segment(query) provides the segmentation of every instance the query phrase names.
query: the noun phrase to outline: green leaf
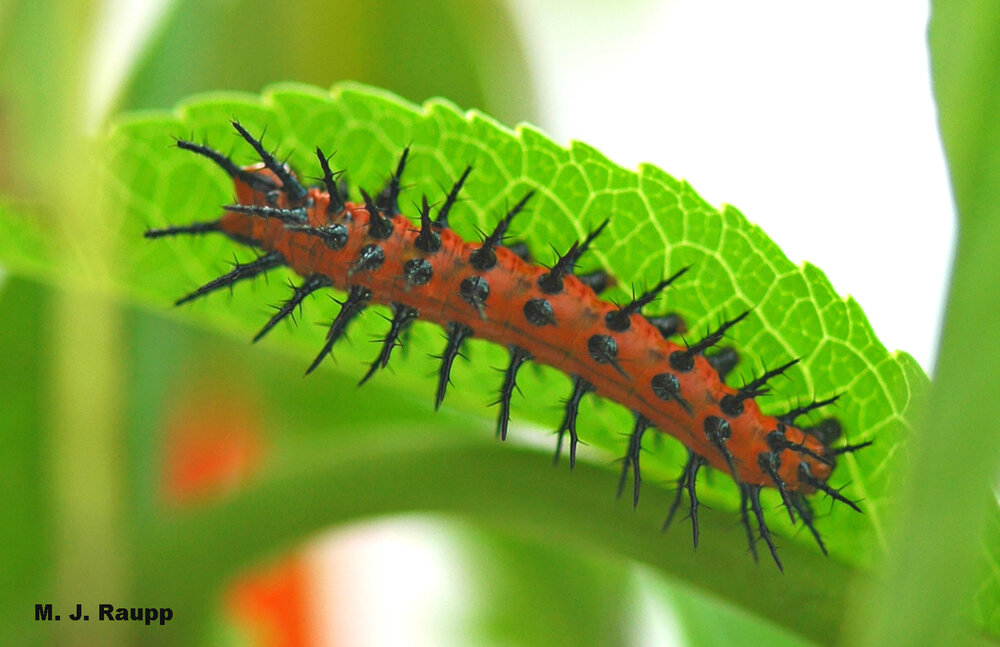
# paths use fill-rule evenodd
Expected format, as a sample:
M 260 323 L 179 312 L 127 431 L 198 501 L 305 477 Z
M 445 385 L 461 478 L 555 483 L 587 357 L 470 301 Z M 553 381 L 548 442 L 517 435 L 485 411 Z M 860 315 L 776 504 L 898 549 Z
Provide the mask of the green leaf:
M 255 133 L 267 129 L 266 145 L 278 149 L 305 177 L 319 174 L 311 152 L 317 144 L 337 153 L 335 164 L 348 170 L 351 186 L 380 187 L 404 145 L 412 145 L 403 205 L 425 192 L 436 200 L 468 163 L 476 169 L 451 220 L 466 239 L 491 226 L 528 187 L 540 189 L 531 214 L 516 233 L 543 263 L 553 258 L 550 246 L 563 250 L 610 215 L 612 223 L 584 261 L 585 268 L 606 267 L 621 283 L 610 298 L 622 298 L 632 286 L 641 288 L 687 264 L 694 268 L 668 296 L 669 307 L 683 313 L 693 336 L 750 306 L 754 315 L 733 330 L 732 340 L 744 358 L 733 379 L 749 378 L 760 366 L 805 357 L 764 403 L 766 411 L 777 412 L 810 398 L 843 394 L 836 411 L 852 443 L 877 438 L 874 448 L 843 458 L 832 484 L 850 483 L 849 496 L 864 499 L 864 517 L 837 505 L 819 524 L 834 554 L 850 562 L 877 557 L 886 505 L 900 452 L 894 450 L 906 433 L 905 412 L 926 378 L 908 354 L 889 354 L 876 338 L 856 302 L 838 297 L 821 271 L 810 265 L 794 266 L 764 233 L 733 208 L 713 209 L 688 185 L 647 164 L 635 172 L 620 168 L 583 143 L 562 148 L 528 125 L 512 132 L 476 111 L 465 114 L 440 99 L 420 109 L 384 92 L 353 85 L 338 85 L 331 93 L 299 84 L 272 87 L 261 99 L 249 95 L 219 94 L 194 98 L 179 106 L 176 116 L 140 115 L 121 120 L 106 141 L 110 195 L 105 201 L 125 214 L 107 225 L 118 230 L 119 252 L 92 259 L 95 275 L 112 277 L 114 287 L 157 309 L 220 273 L 234 251 L 246 259 L 248 253 L 220 238 L 141 240 L 143 228 L 214 218 L 233 194 L 228 178 L 209 162 L 170 147 L 171 138 L 192 136 L 233 153 L 240 164 L 253 158 L 232 132 L 228 121 L 236 116 Z M 192 306 L 183 316 L 246 336 L 263 322 L 267 304 L 281 300 L 286 293 L 279 279 L 237 291 L 256 293 L 229 300 L 218 294 Z M 568 380 L 549 368 L 525 373 L 522 389 L 533 397 L 514 405 L 515 416 L 551 427 L 559 422 L 558 401 L 568 393 Z M 493 412 L 481 406 L 492 396 L 482 385 L 498 381 L 490 367 L 503 365 L 503 349 L 481 342 L 471 351 L 477 361 L 455 371 L 458 395 L 448 399 L 492 418 Z M 605 462 L 622 454 L 621 433 L 630 428 L 628 412 L 607 402 L 589 402 L 582 415 L 582 436 Z M 411 353 L 394 365 L 402 383 L 429 395 L 435 363 L 423 356 L 441 347 L 439 328 L 427 325 L 415 329 Z M 642 459 L 653 480 L 672 480 L 684 454 L 679 443 L 665 442 Z M 289 335 L 279 330 L 272 341 L 307 356 L 320 345 L 322 330 L 309 325 Z M 337 349 L 343 370 L 357 373 L 373 352 L 367 343 Z M 716 479 L 705 492 L 706 501 L 733 507 L 737 494 L 728 479 Z M 321 306 L 306 320 L 331 316 L 333 311 Z M 804 532 L 790 540 L 810 542 Z
M 611 225 L 584 260 L 585 269 L 605 267 L 621 282 L 610 298 L 622 298 L 632 286 L 642 288 L 688 264 L 693 268 L 666 301 L 686 317 L 692 336 L 751 306 L 754 316 L 733 330 L 733 341 L 744 357 L 734 379 L 747 378 L 765 362 L 769 367 L 794 357 L 805 357 L 763 405 L 776 413 L 810 398 L 843 394 L 836 412 L 852 442 L 877 439 L 876 447 L 845 458 L 833 481 L 836 486 L 850 481 L 849 495 L 865 500 L 865 517 L 838 506 L 820 524 L 834 553 L 846 560 L 868 559 L 880 542 L 887 492 L 891 491 L 898 444 L 906 433 L 905 411 L 926 378 L 908 354 L 889 354 L 876 338 L 856 302 L 838 297 L 821 271 L 810 265 L 795 267 L 766 235 L 733 208 L 713 209 L 688 185 L 647 164 L 635 172 L 616 166 L 594 149 L 576 141 L 564 149 L 528 125 L 512 132 L 476 111 L 465 114 L 440 99 L 419 108 L 386 93 L 356 85 L 339 85 L 330 93 L 298 84 L 272 87 L 261 99 L 243 95 L 210 95 L 185 102 L 174 117 L 135 117 L 121 121 L 108 140 L 117 203 L 125 207 L 123 257 L 117 262 L 124 287 L 147 304 L 162 304 L 219 274 L 234 245 L 222 239 L 139 241 L 142 228 L 214 218 L 232 193 L 228 178 L 206 161 L 166 147 L 171 137 L 190 135 L 233 153 L 240 163 L 252 161 L 246 147 L 239 145 L 228 121 L 236 116 L 255 133 L 267 129 L 266 145 L 279 150 L 305 177 L 319 174 L 312 152 L 316 145 L 337 153 L 333 163 L 347 170 L 351 186 L 378 190 L 405 145 L 411 145 L 404 208 L 425 192 L 435 201 L 469 163 L 476 168 L 450 221 L 464 238 L 488 228 L 529 188 L 540 189 L 530 217 L 515 223 L 516 232 L 543 264 L 554 258 L 550 246 L 563 251 L 610 215 Z M 234 299 L 223 309 L 218 296 L 193 306 L 188 316 L 247 335 L 262 322 L 263 304 L 277 302 L 286 293 L 278 280 L 256 288 L 254 296 Z M 553 428 L 560 415 L 555 404 L 568 393 L 568 379 L 545 367 L 526 376 L 521 389 L 533 397 L 515 404 L 515 415 Z M 608 460 L 622 453 L 621 433 L 629 429 L 628 412 L 606 403 L 587 403 L 582 436 Z M 481 415 L 493 416 L 479 404 L 490 397 L 482 385 L 498 381 L 489 367 L 504 365 L 503 349 L 482 343 L 471 351 L 477 361 L 456 371 L 457 391 L 471 395 Z M 410 343 L 417 351 L 395 366 L 404 381 L 429 394 L 428 376 L 436 365 L 422 356 L 442 346 L 437 327 L 423 326 Z M 654 479 L 671 479 L 684 456 L 679 443 L 668 442 L 643 460 Z M 373 354 L 367 344 L 356 344 L 338 353 L 344 370 L 354 371 Z M 312 350 L 320 346 L 321 330 L 306 330 L 280 339 L 289 346 Z M 731 484 L 719 478 L 706 499 L 731 504 L 738 498 Z M 794 540 L 810 541 L 802 532 Z

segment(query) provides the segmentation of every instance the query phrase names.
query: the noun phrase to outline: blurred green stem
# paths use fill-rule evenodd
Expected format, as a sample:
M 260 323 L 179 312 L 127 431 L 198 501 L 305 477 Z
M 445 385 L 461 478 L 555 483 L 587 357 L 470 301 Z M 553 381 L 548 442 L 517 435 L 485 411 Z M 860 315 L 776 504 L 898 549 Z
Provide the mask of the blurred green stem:
M 57 563 L 56 613 L 69 613 L 78 602 L 94 615 L 97 604 L 105 601 L 127 606 L 131 600 L 129 557 L 125 520 L 124 458 L 127 454 L 119 418 L 119 381 L 117 309 L 109 306 L 104 299 L 76 292 L 60 292 L 56 299 L 51 331 L 55 374 L 53 382 L 54 409 L 52 414 L 51 459 Z M 65 644 L 125 644 L 128 623 L 61 623 L 57 627 Z
M 96 622 L 97 603 L 129 604 L 131 574 L 124 499 L 126 493 L 124 459 L 127 454 L 119 418 L 120 398 L 119 328 L 116 307 L 86 291 L 104 262 L 113 267 L 113 242 L 92 198 L 97 183 L 93 152 L 84 135 L 90 58 L 97 21 L 96 3 L 43 0 L 24 7 L 25 14 L 46 22 L 48 40 L 39 46 L 40 74 L 49 79 L 22 107 L 26 126 L 41 120 L 40 127 L 29 130 L 36 138 L 31 148 L 29 167 L 34 185 L 51 187 L 34 198 L 45 201 L 40 210 L 58 215 L 46 233 L 57 239 L 72 269 L 66 289 L 57 294 L 49 328 L 52 366 L 50 423 L 47 436 L 55 534 L 55 612 L 64 616 L 54 630 L 60 644 L 89 645 L 127 644 L 130 632 L 125 623 Z M 64 617 L 81 603 L 92 621 L 74 623 Z
M 998 513 L 993 491 L 1000 453 L 1000 439 L 993 413 L 1000 376 L 1000 302 L 995 281 L 1000 274 L 1000 96 L 1000 5 L 992 0 L 943 0 L 934 2 L 930 33 L 934 86 L 938 102 L 940 125 L 960 220 L 959 237 L 936 372 L 930 394 L 909 445 L 910 467 L 886 567 L 877 587 L 858 602 L 851 645 L 967 645 L 970 601 L 977 588 L 975 565 L 980 556 L 986 515 Z

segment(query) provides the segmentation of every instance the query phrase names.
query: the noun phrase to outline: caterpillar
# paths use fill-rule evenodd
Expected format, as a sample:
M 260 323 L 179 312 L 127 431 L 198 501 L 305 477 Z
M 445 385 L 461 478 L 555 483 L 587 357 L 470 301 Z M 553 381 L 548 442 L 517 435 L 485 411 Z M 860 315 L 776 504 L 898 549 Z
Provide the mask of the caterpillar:
M 213 161 L 234 180 L 236 199 L 217 220 L 146 230 L 145 238 L 217 233 L 260 251 L 260 255 L 175 301 L 177 306 L 285 265 L 303 278 L 254 338 L 257 342 L 315 291 L 330 288 L 347 293 L 307 374 L 318 367 L 357 316 L 373 302 L 391 307 L 392 316 L 380 350 L 359 383 L 364 384 L 389 362 L 402 334 L 418 318 L 439 324 L 447 331 L 434 398 L 435 409 L 444 402 L 453 365 L 467 339 L 476 337 L 507 346 L 511 357 L 499 389 L 497 435 L 505 440 L 518 371 L 529 361 L 550 365 L 570 375 L 573 384 L 556 437 L 556 463 L 568 434 L 570 469 L 576 464 L 578 405 L 587 394 L 608 398 L 628 408 L 635 416 L 617 487 L 620 498 L 632 473 L 632 506 L 638 505 L 641 480 L 640 457 L 643 435 L 651 429 L 670 434 L 685 445 L 689 454 L 663 528 L 668 529 L 686 492 L 695 548 L 699 539 L 697 481 L 701 467 L 711 467 L 729 474 L 740 489 L 740 518 L 753 559 L 758 560 L 756 541 L 762 538 L 779 570 L 784 570 L 760 502 L 762 488 L 776 488 L 793 524 L 801 520 L 825 555 L 827 549 L 816 527 L 808 495 L 820 492 L 860 512 L 859 506 L 827 482 L 840 455 L 867 447 L 871 442 L 833 446 L 842 434 L 839 422 L 831 417 L 810 428 L 795 425 L 798 418 L 834 403 L 839 396 L 810 402 L 779 415 L 764 415 L 755 399 L 769 392 L 767 383 L 799 362 L 791 359 L 735 389 L 723 381 L 740 358 L 733 348 L 718 348 L 728 330 L 752 314 L 749 310 L 725 321 L 696 343 L 670 341 L 686 329 L 681 315 L 645 316 L 642 311 L 689 269 L 683 267 L 625 303 L 613 303 L 597 296 L 615 280 L 602 270 L 578 274 L 576 264 L 609 223 L 606 219 L 562 253 L 550 267 L 535 263 L 524 245 L 504 243 L 511 222 L 526 211 L 534 191 L 528 191 L 479 242 L 465 241 L 449 225 L 449 215 L 473 169 L 469 165 L 436 207 L 424 196 L 413 221 L 398 207 L 409 150 L 405 147 L 386 185 L 373 195 L 360 188 L 361 201 L 351 201 L 341 172 L 334 172 L 323 149 L 316 147 L 321 185 L 306 187 L 289 165 L 281 162 L 237 120 L 232 125 L 261 161 L 244 167 L 211 147 L 178 138 L 177 147 Z

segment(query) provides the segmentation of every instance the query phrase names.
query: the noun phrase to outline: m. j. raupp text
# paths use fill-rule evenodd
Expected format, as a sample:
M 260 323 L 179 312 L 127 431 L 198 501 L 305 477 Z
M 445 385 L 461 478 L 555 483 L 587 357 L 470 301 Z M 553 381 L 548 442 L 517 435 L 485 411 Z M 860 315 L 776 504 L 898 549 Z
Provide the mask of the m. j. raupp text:
M 143 622 L 147 625 L 157 622 L 163 626 L 173 618 L 173 610 L 168 607 L 118 607 L 112 604 L 101 603 L 97 607 L 97 621 L 126 621 Z M 62 621 L 62 616 L 54 613 L 52 604 L 35 604 L 35 621 Z M 90 615 L 86 613 L 82 604 L 77 603 L 73 611 L 66 617 L 71 621 L 90 621 Z

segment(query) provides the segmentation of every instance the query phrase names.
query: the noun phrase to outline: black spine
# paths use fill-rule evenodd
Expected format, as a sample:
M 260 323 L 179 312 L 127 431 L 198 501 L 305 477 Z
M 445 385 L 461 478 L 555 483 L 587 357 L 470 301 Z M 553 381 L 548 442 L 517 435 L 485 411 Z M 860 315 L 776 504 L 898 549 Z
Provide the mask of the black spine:
M 852 453 L 864 448 L 872 445 L 875 441 L 868 441 L 852 445 L 851 444 L 832 449 L 827 453 L 831 456 L 838 456 L 847 453 Z
M 302 200 L 307 196 L 308 192 L 287 169 L 284 164 L 280 163 L 263 147 L 262 140 L 254 137 L 236 120 L 231 123 L 237 131 L 254 149 L 266 167 L 282 182 L 281 191 L 285 192 L 291 201 L 296 203 Z
M 313 227 L 309 225 L 287 225 L 286 228 L 291 231 L 299 232 L 316 237 L 321 239 L 328 248 L 335 250 L 340 250 L 347 244 L 349 236 L 348 230 L 344 225 L 337 223 L 325 225 L 321 227 Z
M 684 267 L 672 276 L 657 283 L 653 288 L 624 306 L 620 306 L 618 310 L 610 312 L 605 316 L 606 324 L 611 330 L 620 331 L 629 330 L 631 323 L 630 318 L 632 314 L 640 312 L 641 308 L 656 299 L 661 292 L 688 271 L 689 267 Z
M 300 286 L 294 288 L 293 296 L 280 305 L 277 311 L 254 337 L 252 341 L 257 342 L 275 326 L 280 321 L 286 317 L 292 315 L 294 311 L 308 295 L 320 288 L 331 286 L 331 282 L 325 275 L 312 275 L 304 280 Z
M 283 264 L 286 260 L 279 252 L 273 252 L 257 258 L 250 263 L 242 264 L 237 263 L 231 271 L 224 275 L 213 280 L 175 302 L 176 307 L 219 289 L 231 286 L 239 281 L 251 278 Z
M 635 425 L 629 437 L 629 445 L 626 455 L 622 458 L 623 465 L 618 485 L 617 495 L 620 499 L 623 492 L 629 469 L 633 471 L 633 508 L 637 507 L 640 493 L 641 477 L 639 461 L 641 450 L 641 444 L 643 433 L 653 424 L 647 419 L 636 411 L 635 416 Z
M 217 232 L 221 232 L 219 220 L 218 221 L 202 222 L 186 225 L 147 230 L 144 234 L 145 238 L 152 239 L 177 235 L 197 235 L 205 233 Z
M 192 142 L 178 139 L 176 143 L 177 147 L 205 157 L 213 161 L 231 177 L 240 180 L 257 192 L 266 193 L 277 188 L 276 184 L 267 177 L 247 171 L 239 167 L 227 156 L 218 151 L 207 146 L 196 144 Z
M 400 214 L 398 203 L 398 198 L 401 191 L 401 180 L 405 169 L 410 149 L 408 145 L 402 153 L 395 172 L 379 195 L 377 202 L 378 207 L 390 217 L 392 217 Z
M 799 515 L 810 532 L 824 555 L 828 555 L 827 550 L 820 534 L 814 525 L 814 515 L 808 500 L 799 493 L 793 493 L 791 500 Z
M 417 249 L 426 253 L 433 253 L 439 250 L 441 246 L 441 242 L 440 235 L 433 231 L 432 222 L 430 218 L 430 207 L 426 194 L 422 198 L 422 205 L 420 214 L 421 220 L 421 228 L 419 233 L 414 242 Z
M 708 416 L 704 421 L 703 426 L 706 437 L 713 446 L 725 460 L 732 476 L 735 481 L 739 482 L 738 474 L 735 467 L 733 453 L 727 448 L 726 444 L 731 435 L 731 428 L 728 422 L 721 418 L 714 416 Z
M 689 450 L 688 460 L 676 482 L 676 490 L 674 499 L 662 528 L 663 532 L 668 529 L 679 507 L 683 493 L 687 491 L 689 502 L 689 517 L 692 523 L 692 532 L 693 546 L 697 548 L 700 533 L 698 519 L 698 513 L 699 501 L 697 497 L 696 486 L 698 472 L 705 461 L 703 457 Z
M 778 473 L 781 465 L 780 455 L 775 452 L 763 452 L 758 455 L 758 464 L 762 471 L 767 475 L 778 490 L 788 513 L 792 524 L 795 525 L 794 506 L 790 498 L 790 494 L 784 481 Z
M 308 223 L 307 210 L 302 207 L 287 209 L 261 205 L 230 204 L 222 207 L 228 211 L 258 216 L 267 219 L 274 218 L 286 224 L 295 225 L 303 225 Z
M 368 288 L 361 286 L 353 286 L 350 290 L 346 299 L 341 305 L 341 309 L 331 324 L 323 348 L 306 371 L 306 376 L 315 370 L 330 351 L 338 339 L 342 336 L 348 325 L 356 316 L 362 312 L 371 298 L 372 294 Z
M 779 558 L 764 517 L 760 502 L 760 496 L 761 486 L 752 484 L 742 484 L 746 489 L 746 495 L 749 499 L 752 511 L 756 519 L 760 537 L 764 540 L 768 547 L 772 557 L 779 570 L 783 572 L 783 566 Z
M 841 396 L 838 394 L 825 400 L 816 400 L 807 405 L 794 409 L 783 415 L 777 416 L 780 421 L 788 425 L 794 425 L 797 418 L 819 408 L 835 403 Z
M 703 458 L 694 453 L 693 458 L 690 462 L 691 467 L 686 472 L 685 477 L 685 487 L 688 493 L 689 501 L 689 514 L 692 524 L 692 533 L 693 547 L 697 549 L 699 538 L 698 510 L 699 502 L 697 497 L 696 486 L 697 475 L 700 468 L 703 463 Z
M 448 216 L 457 199 L 462 188 L 472 170 L 471 164 L 465 170 L 446 197 L 445 201 L 436 218 L 435 223 L 438 228 L 448 228 Z
M 766 372 L 741 388 L 736 395 L 728 394 L 720 400 L 720 408 L 728 415 L 734 417 L 742 414 L 744 401 L 765 395 L 770 391 L 764 385 L 771 379 L 782 374 L 801 360 L 796 358 L 786 364 Z
M 485 238 L 481 246 L 470 254 L 470 265 L 481 271 L 485 271 L 493 267 L 496 263 L 495 248 L 502 243 L 504 236 L 512 221 L 523 209 L 535 191 L 529 191 L 498 223 L 492 233 Z
M 521 366 L 532 357 L 531 353 L 520 347 L 514 346 L 510 348 L 511 353 L 510 362 L 505 372 L 504 380 L 500 390 L 500 396 L 496 403 L 500 405 L 497 423 L 497 434 L 502 440 L 506 439 L 510 416 L 510 401 L 516 387 L 516 375 Z
M 392 304 L 394 312 L 388 333 L 382 340 L 382 346 L 379 354 L 373 362 L 365 375 L 359 382 L 359 386 L 368 381 L 379 368 L 383 369 L 387 367 L 392 351 L 399 343 L 399 336 L 417 319 L 419 312 L 413 307 L 398 303 Z
M 740 517 L 741 523 L 744 527 L 747 537 L 748 545 L 754 561 L 758 563 L 759 559 L 756 547 L 756 538 L 749 518 L 749 514 L 751 505 L 749 493 L 749 485 L 745 483 L 738 483 L 741 497 L 740 508 Z
M 582 243 L 578 242 L 574 243 L 568 251 L 557 260 L 548 273 L 539 278 L 538 283 L 544 292 L 551 294 L 559 293 L 563 287 L 562 279 L 566 276 L 573 273 L 579 260 L 588 249 L 592 242 L 599 236 L 609 223 L 611 219 L 605 219 L 596 229 L 589 233 Z
M 831 458 L 820 454 L 801 444 L 789 441 L 785 435 L 786 428 L 785 424 L 778 422 L 778 428 L 768 433 L 765 439 L 772 451 L 778 454 L 787 449 L 803 455 L 809 456 L 823 463 L 833 466 L 835 463 Z
M 858 512 L 863 511 L 852 501 L 843 496 L 840 491 L 828 485 L 828 484 L 812 475 L 811 471 L 807 463 L 804 462 L 799 464 L 798 475 L 800 480 L 825 493 L 835 500 L 845 504 Z
M 558 436 L 554 460 L 554 464 L 558 464 L 561 452 L 563 437 L 564 433 L 568 431 L 570 435 L 570 469 L 574 468 L 575 464 L 577 445 L 579 441 L 576 427 L 579 405 L 583 396 L 595 389 L 591 384 L 579 376 L 573 376 L 573 390 L 570 397 L 565 403 L 565 411 L 563 419 L 557 432 Z
M 344 210 L 346 206 L 346 197 L 342 192 L 336 181 L 343 172 L 333 173 L 329 164 L 329 157 L 324 154 L 321 148 L 317 147 L 316 152 L 323 174 L 322 180 L 329 198 L 329 202 L 326 211 L 327 214 L 338 214 Z
M 371 238 L 378 239 L 385 239 L 391 236 L 394 231 L 394 227 L 392 219 L 383 216 L 380 208 L 362 188 L 361 192 L 369 217 L 368 234 Z
M 718 328 L 696 344 L 688 347 L 685 351 L 676 351 L 670 355 L 670 362 L 675 370 L 684 371 L 688 371 L 692 369 L 694 364 L 694 357 L 702 353 L 707 349 L 717 344 L 723 337 L 728 329 L 740 322 L 748 316 L 751 311 L 747 310 L 733 319 L 725 322 Z
M 473 330 L 459 323 L 454 322 L 447 325 L 448 334 L 446 347 L 440 358 L 442 362 L 439 373 L 439 377 L 435 400 L 435 410 L 439 409 L 446 393 L 447 387 L 450 383 L 450 373 L 455 358 L 461 354 L 461 348 L 466 338 L 473 336 Z

